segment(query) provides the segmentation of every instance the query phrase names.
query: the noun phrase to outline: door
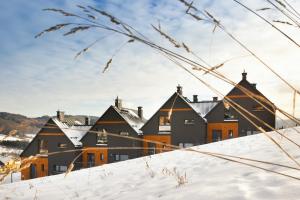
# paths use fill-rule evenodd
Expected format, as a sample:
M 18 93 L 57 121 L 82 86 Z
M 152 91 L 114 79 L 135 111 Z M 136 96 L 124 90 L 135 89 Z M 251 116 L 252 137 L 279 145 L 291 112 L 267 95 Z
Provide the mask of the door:
M 156 144 L 154 143 L 148 143 L 148 155 L 152 155 L 155 154 L 155 150 Z
M 223 140 L 222 139 L 222 130 L 213 130 L 212 133 L 212 141 L 215 142 Z
M 87 158 L 88 162 L 88 167 L 92 167 L 95 166 L 95 154 L 93 153 L 89 153 L 87 154 L 88 160 Z
M 31 164 L 30 167 L 30 178 L 32 179 L 37 177 L 36 166 L 35 164 Z

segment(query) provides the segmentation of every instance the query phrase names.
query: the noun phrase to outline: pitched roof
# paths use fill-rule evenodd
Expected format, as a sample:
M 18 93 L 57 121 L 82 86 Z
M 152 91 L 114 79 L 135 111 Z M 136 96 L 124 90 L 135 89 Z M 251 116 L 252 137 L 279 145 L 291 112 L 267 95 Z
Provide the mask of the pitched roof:
M 91 126 L 89 126 L 81 125 L 81 123 L 77 121 L 76 124 L 77 125 L 73 125 L 75 124 L 74 120 L 72 123 L 70 120 L 62 122 L 55 117 L 52 117 L 53 122 L 61 129 L 74 145 L 75 147 L 79 147 L 82 146 L 82 143 L 80 142 L 81 138 L 85 135 L 88 130 L 90 130 Z
M 138 115 L 138 111 L 133 109 L 127 108 L 122 108 L 120 109 L 115 106 L 112 106 L 121 116 L 138 134 L 141 134 L 141 131 L 139 129 L 145 124 L 147 120 L 144 118 L 140 118 Z
M 190 101 L 187 97 L 181 96 L 183 95 L 178 94 L 187 104 L 191 106 L 194 111 L 203 118 L 204 118 L 206 114 L 212 110 L 220 101 L 208 101 L 210 100 L 195 102 Z
M 201 101 L 199 102 L 191 102 L 189 103 L 194 110 L 202 117 L 204 118 L 208 112 L 209 113 L 220 101 Z

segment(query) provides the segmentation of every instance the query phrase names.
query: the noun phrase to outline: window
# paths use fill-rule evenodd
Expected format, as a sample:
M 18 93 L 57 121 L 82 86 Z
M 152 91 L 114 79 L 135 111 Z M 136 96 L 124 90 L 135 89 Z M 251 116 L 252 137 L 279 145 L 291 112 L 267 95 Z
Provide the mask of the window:
M 46 141 L 42 139 L 40 139 L 39 141 L 38 139 L 38 143 L 39 153 L 42 154 L 47 154 L 48 152 L 48 145 L 47 141 Z
M 225 101 L 223 101 L 224 107 L 224 118 L 225 120 L 234 119 L 235 118 L 233 114 L 232 113 L 232 109 L 230 107 L 229 103 Z
M 107 133 L 105 132 L 99 132 L 101 133 L 97 133 L 97 144 L 107 144 Z
M 128 136 L 129 134 L 130 133 L 126 132 L 121 131 L 120 134 L 122 136 Z
M 166 125 L 170 126 L 170 118 L 169 120 L 168 116 L 160 116 L 159 119 L 159 125 L 164 126 L 168 126 Z
M 171 131 L 170 124 L 171 126 L 170 121 L 170 120 L 168 116 L 160 116 L 159 119 L 159 131 Z
M 67 144 L 63 143 L 58 143 L 57 147 L 60 148 L 67 148 Z
M 228 138 L 233 138 L 233 130 L 229 130 L 228 133 Z
M 103 161 L 104 159 L 104 154 L 102 153 L 100 153 L 100 160 Z
M 179 147 L 182 148 L 188 148 L 194 146 L 194 144 L 190 143 L 179 143 Z
M 66 172 L 67 170 L 67 166 L 55 165 L 53 165 L 53 171 L 58 172 Z
M 247 136 L 252 135 L 252 131 L 250 130 L 249 129 L 246 133 Z
M 261 132 L 259 131 L 253 131 L 253 134 L 257 134 Z
M 129 156 L 127 155 L 120 155 L 120 161 L 124 161 L 129 159 Z
M 148 155 L 152 155 L 155 154 L 156 150 L 155 151 L 156 144 L 154 143 L 148 143 Z
M 213 130 L 212 133 L 212 141 L 215 142 L 223 140 L 222 139 L 222 130 Z
M 185 125 L 193 125 L 194 123 L 194 119 L 185 119 L 184 122 Z
M 42 164 L 41 167 L 41 171 L 45 172 L 43 171 L 45 171 L 44 164 Z
M 95 154 L 93 153 L 87 153 L 87 155 L 88 167 L 92 167 L 95 166 Z

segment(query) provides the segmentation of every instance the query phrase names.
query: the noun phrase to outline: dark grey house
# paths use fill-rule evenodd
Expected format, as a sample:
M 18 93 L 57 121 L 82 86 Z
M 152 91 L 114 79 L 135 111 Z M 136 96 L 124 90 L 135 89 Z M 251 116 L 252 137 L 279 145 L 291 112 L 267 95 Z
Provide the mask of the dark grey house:
M 212 142 L 230 138 L 244 136 L 258 133 L 259 131 L 256 127 L 243 116 L 227 104 L 226 101 L 222 101 L 213 109 L 205 116 L 208 122 L 207 127 L 208 130 L 207 133 L 208 142 Z M 238 86 L 234 87 L 226 96 L 234 102 L 244 108 L 255 116 L 259 118 L 270 126 L 270 128 L 243 111 L 241 112 L 245 115 L 260 127 L 267 131 L 271 131 L 271 127 L 275 128 L 275 110 L 273 104 L 256 88 L 256 84 L 250 83 L 247 79 L 247 74 L 245 71 L 242 75 L 242 80 L 238 84 Z M 253 100 L 242 91 L 238 87 L 239 85 L 248 90 L 257 97 L 257 101 Z M 260 105 L 261 102 L 264 106 Z M 267 107 L 270 111 L 266 110 Z
M 57 117 L 50 118 L 41 130 L 37 134 L 29 144 L 20 155 L 21 159 L 26 158 L 37 155 L 37 159 L 33 160 L 30 167 L 25 169 L 21 172 L 22 176 L 22 180 L 56 174 L 62 173 L 66 171 L 68 167 L 71 163 L 81 152 L 82 144 L 80 140 L 85 133 L 91 128 L 91 126 L 82 124 L 78 121 L 65 119 L 63 112 L 59 111 L 57 113 Z M 80 165 L 76 165 L 75 168 L 76 169 L 80 167 Z M 76 162 L 80 163 L 80 159 Z
M 144 142 L 143 146 L 146 150 L 144 151 L 145 155 L 150 154 L 161 152 L 169 149 L 164 147 L 168 145 L 174 145 L 182 147 L 188 147 L 202 144 L 206 143 L 206 120 L 204 117 L 209 111 L 217 105 L 219 101 L 215 98 L 214 100 L 210 101 L 198 101 L 197 95 L 193 95 L 193 101 L 191 101 L 186 97 L 184 97 L 182 91 L 182 87 L 178 86 L 176 91 L 160 108 L 146 123 L 141 129 L 143 133 L 143 139 L 164 143 L 165 145 Z M 151 148 L 147 151 L 147 148 Z
M 89 166 L 98 165 L 106 163 L 110 163 L 129 159 L 136 158 L 142 156 L 142 142 L 134 139 L 130 139 L 127 137 L 131 137 L 141 139 L 142 135 L 141 131 L 139 130 L 146 121 L 143 116 L 143 112 L 142 107 L 138 107 L 138 110 L 126 108 L 122 105 L 121 99 L 117 98 L 115 101 L 115 105 L 110 106 L 105 112 L 97 121 L 87 134 L 81 139 L 83 146 L 83 155 L 82 155 L 84 166 Z M 94 147 L 92 149 L 89 147 Z

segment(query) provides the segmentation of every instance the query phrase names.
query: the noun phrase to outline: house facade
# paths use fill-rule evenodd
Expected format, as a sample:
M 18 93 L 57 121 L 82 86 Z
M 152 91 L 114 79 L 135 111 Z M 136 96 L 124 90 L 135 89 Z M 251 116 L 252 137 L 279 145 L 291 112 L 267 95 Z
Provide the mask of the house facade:
M 251 122 L 242 115 L 244 115 L 251 120 L 260 127 L 267 131 L 271 131 L 275 126 L 275 110 L 273 104 L 256 88 L 256 84 L 250 83 L 247 79 L 247 74 L 245 71 L 242 75 L 242 80 L 225 96 L 245 109 L 252 114 L 266 123 L 268 126 L 265 125 L 260 121 L 256 119 L 247 113 L 243 111 L 238 112 L 233 108 L 228 105 L 225 100 L 222 101 L 205 116 L 207 120 L 207 142 L 213 142 L 226 139 L 238 137 L 255 134 L 261 132 Z M 244 93 L 238 86 L 245 88 L 257 97 L 256 101 L 251 98 Z M 263 104 L 264 106 L 260 105 Z
M 183 89 L 179 85 L 175 91 L 152 116 L 148 121 L 143 116 L 143 110 L 141 106 L 136 109 L 132 109 L 124 107 L 121 99 L 116 98 L 115 101 L 92 126 L 87 117 L 84 122 L 79 122 L 75 120 L 67 120 L 64 116 L 63 112 L 58 111 L 56 117 L 50 118 L 46 124 L 38 133 L 21 154 L 22 159 L 32 156 L 36 156 L 38 158 L 33 160 L 29 168 L 22 170 L 22 180 L 56 174 L 65 172 L 70 164 L 74 162 L 75 165 L 74 170 L 84 168 L 131 159 L 163 152 L 171 150 L 171 146 L 186 148 L 197 145 L 254 134 L 259 132 L 255 126 L 250 122 L 240 113 L 235 110 L 224 100 L 218 100 L 217 96 L 211 100 L 203 101 L 199 101 L 197 95 L 193 95 L 191 100 L 183 95 Z M 261 92 L 257 90 L 256 85 L 251 83 L 247 80 L 247 72 L 242 73 L 242 80 L 225 96 L 239 105 L 268 124 L 268 126 L 250 116 L 246 113 L 242 112 L 264 130 L 269 131 L 275 127 L 275 110 L 273 105 Z M 258 100 L 253 100 L 242 92 L 240 87 L 245 88 L 257 97 Z
M 162 143 L 163 144 L 156 144 L 145 141 L 142 146 L 145 148 L 144 153 L 146 155 L 163 152 L 165 150 L 169 150 L 168 148 L 164 148 L 170 145 L 174 145 L 179 146 L 184 148 L 202 144 L 206 143 L 206 134 L 207 130 L 206 123 L 205 114 L 218 104 L 218 100 L 216 99 L 209 101 L 198 101 L 198 98 L 195 94 L 192 101 L 183 96 L 182 86 L 178 86 L 176 91 L 159 109 L 146 123 L 141 129 L 143 133 L 143 139 L 150 140 Z
M 143 116 L 143 111 L 141 106 L 136 110 L 123 107 L 121 98 L 116 98 L 115 105 L 111 105 L 97 121 L 90 130 L 81 140 L 83 147 L 83 160 L 84 166 L 91 166 L 98 165 L 120 161 L 140 157 L 142 156 L 142 143 L 140 140 L 142 137 L 141 131 L 139 129 L 146 121 Z M 137 138 L 135 140 L 131 138 Z M 92 162 L 92 165 L 89 164 Z
M 50 118 L 41 130 L 37 134 L 20 155 L 21 159 L 27 158 L 31 156 L 37 156 L 37 158 L 32 161 L 31 165 L 27 168 L 21 171 L 21 179 L 23 180 L 50 175 L 53 175 L 65 172 L 67 168 L 76 157 L 80 154 L 82 145 L 80 141 L 81 137 L 91 128 L 87 125 L 82 125 L 81 123 L 74 121 L 65 121 L 63 112 L 59 111 L 57 113 L 57 117 Z M 75 165 L 75 169 L 77 169 L 81 166 Z

